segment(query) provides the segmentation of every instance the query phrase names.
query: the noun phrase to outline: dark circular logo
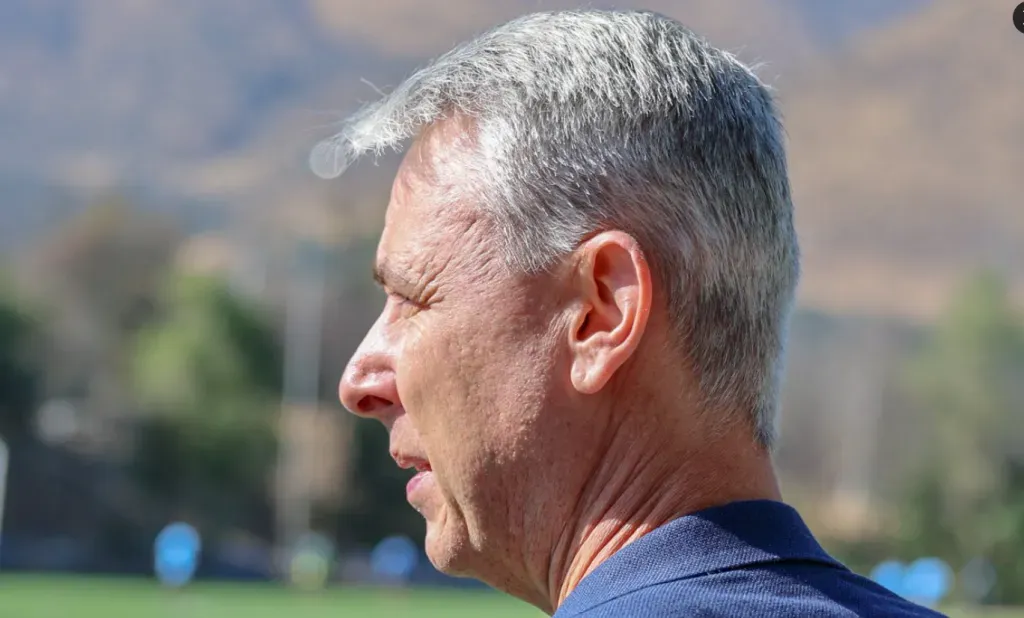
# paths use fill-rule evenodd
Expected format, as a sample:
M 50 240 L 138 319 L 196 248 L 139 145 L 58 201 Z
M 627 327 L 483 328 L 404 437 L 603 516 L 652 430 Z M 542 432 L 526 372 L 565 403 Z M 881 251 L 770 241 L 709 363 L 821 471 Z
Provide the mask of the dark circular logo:
M 1013 15 L 1013 21 L 1014 25 L 1019 32 L 1024 33 L 1024 1 L 1015 8 Z

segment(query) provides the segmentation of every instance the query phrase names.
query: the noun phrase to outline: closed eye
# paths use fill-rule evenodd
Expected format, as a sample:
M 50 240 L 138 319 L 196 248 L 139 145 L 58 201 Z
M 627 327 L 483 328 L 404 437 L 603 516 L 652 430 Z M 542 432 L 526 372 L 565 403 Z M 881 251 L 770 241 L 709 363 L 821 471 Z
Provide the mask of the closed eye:
M 388 297 L 393 300 L 399 303 L 410 303 L 414 304 L 412 300 L 406 296 L 398 292 L 391 290 L 385 290 Z
M 409 297 L 393 291 L 388 291 L 387 294 L 389 299 L 391 299 L 398 307 L 404 311 L 417 311 L 423 308 L 422 304 L 409 298 Z

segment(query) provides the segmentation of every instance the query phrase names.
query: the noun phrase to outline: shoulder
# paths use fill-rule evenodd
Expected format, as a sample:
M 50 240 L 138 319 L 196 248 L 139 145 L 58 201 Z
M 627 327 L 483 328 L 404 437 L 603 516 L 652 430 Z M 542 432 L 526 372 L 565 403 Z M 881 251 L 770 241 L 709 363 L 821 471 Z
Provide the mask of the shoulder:
M 628 618 L 632 617 L 659 618 L 705 617 L 710 618 L 754 615 L 766 618 L 794 618 L 810 616 L 821 618 L 852 618 L 866 616 L 901 618 L 930 618 L 942 615 L 904 600 L 872 582 L 849 571 L 812 564 L 793 563 L 769 565 L 707 574 L 702 576 L 661 583 L 627 593 L 580 612 L 563 615 L 591 618 Z

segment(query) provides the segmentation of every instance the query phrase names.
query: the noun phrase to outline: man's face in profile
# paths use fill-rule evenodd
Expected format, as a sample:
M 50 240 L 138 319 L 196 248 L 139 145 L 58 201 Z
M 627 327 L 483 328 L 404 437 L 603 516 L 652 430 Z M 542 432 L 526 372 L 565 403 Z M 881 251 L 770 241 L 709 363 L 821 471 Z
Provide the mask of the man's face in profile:
M 356 413 L 382 421 L 389 430 L 391 454 L 401 466 L 418 470 L 406 491 L 409 502 L 424 516 L 427 524 L 426 550 L 433 563 L 448 573 L 488 571 L 481 561 L 500 560 L 505 550 L 531 542 L 523 537 L 524 527 L 537 534 L 543 530 L 527 520 L 555 507 L 554 500 L 526 492 L 532 476 L 541 472 L 559 434 L 546 430 L 542 411 L 558 404 L 567 388 L 557 383 L 556 292 L 539 277 L 515 276 L 504 265 L 493 226 L 470 205 L 442 203 L 443 178 L 459 178 L 454 150 L 445 147 L 447 130 L 428 131 L 410 150 L 397 174 L 376 259 L 376 275 L 388 295 L 384 309 L 351 361 L 339 385 L 342 402 Z

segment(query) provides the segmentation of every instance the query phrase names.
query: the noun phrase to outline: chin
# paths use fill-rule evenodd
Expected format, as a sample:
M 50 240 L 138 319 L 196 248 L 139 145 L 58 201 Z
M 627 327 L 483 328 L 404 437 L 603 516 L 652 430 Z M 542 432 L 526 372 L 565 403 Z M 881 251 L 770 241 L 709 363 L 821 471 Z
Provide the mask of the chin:
M 508 565 L 501 560 L 500 552 L 492 550 L 483 550 L 470 544 L 467 534 L 453 535 L 448 529 L 441 533 L 429 527 L 424 549 L 428 558 L 436 570 L 450 577 L 474 579 L 491 587 L 543 609 L 546 598 L 537 596 L 535 591 L 514 578 L 507 570 Z
M 469 543 L 468 536 L 461 527 L 455 526 L 456 530 L 452 530 L 453 526 L 447 526 L 440 522 L 428 522 L 425 543 L 425 552 L 432 565 L 440 572 L 453 577 L 477 577 L 475 571 L 472 567 L 472 557 L 473 551 Z

